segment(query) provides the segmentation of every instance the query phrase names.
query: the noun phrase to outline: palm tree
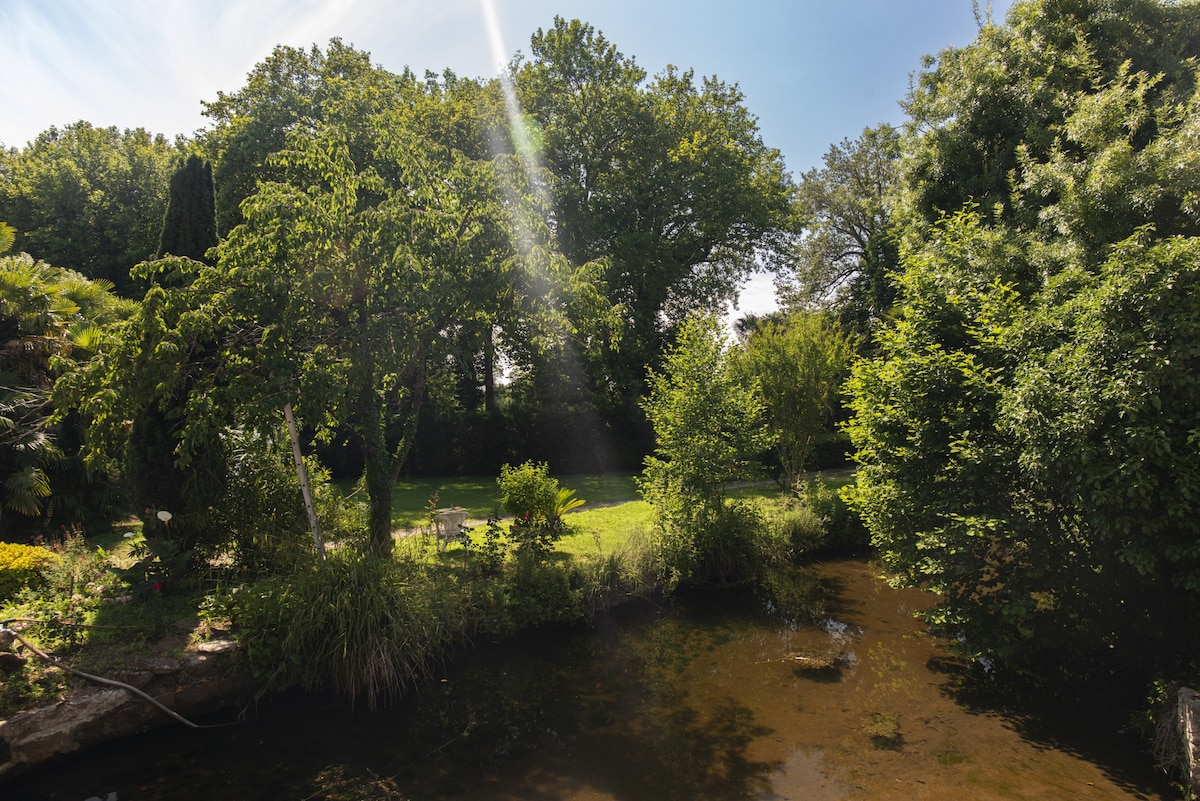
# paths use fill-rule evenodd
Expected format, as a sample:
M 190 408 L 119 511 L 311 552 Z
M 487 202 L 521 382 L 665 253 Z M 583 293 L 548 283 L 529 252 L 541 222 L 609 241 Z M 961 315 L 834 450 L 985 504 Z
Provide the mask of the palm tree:
M 51 393 L 56 377 L 73 361 L 94 351 L 104 337 L 100 325 L 116 318 L 118 305 L 110 293 L 111 285 L 102 281 L 89 281 L 79 274 L 37 261 L 26 254 L 0 256 L 0 516 L 7 510 L 28 517 L 41 516 L 51 495 L 51 472 L 65 458 L 57 440 L 58 427 L 51 425 L 53 411 Z

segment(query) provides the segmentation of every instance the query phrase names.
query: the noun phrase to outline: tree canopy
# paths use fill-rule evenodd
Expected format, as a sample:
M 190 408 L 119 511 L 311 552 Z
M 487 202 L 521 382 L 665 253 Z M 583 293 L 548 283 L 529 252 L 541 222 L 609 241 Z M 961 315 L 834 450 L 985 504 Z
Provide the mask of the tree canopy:
M 800 310 L 834 309 L 844 326 L 870 334 L 896 298 L 891 275 L 898 267 L 898 242 L 891 215 L 897 199 L 901 146 L 900 132 L 887 124 L 864 130 L 858 138 L 832 145 L 823 158 L 824 167 L 804 173 L 797 190 L 797 217 L 802 230 L 787 253 L 782 256 L 782 271 L 779 282 L 784 307 Z
M 596 407 L 609 420 L 622 421 L 626 432 L 639 427 L 635 399 L 644 392 L 645 367 L 656 365 L 675 328 L 694 311 L 717 313 L 755 266 L 758 253 L 775 247 L 789 221 L 791 183 L 779 152 L 764 144 L 737 85 L 669 67 L 653 78 L 588 24 L 556 18 L 554 26 L 533 35 L 528 59 L 517 58 L 512 70 L 521 107 L 536 121 L 543 162 L 549 174 L 553 229 L 561 251 L 574 266 L 598 260 L 604 265 L 601 280 L 610 303 L 619 310 L 621 325 L 611 333 L 599 332 L 608 347 L 583 353 Z
M 128 274 L 134 265 L 155 255 L 167 200 L 168 185 L 180 147 L 142 129 L 97 128 L 82 120 L 64 128 L 46 130 L 23 150 L 4 153 L 0 178 L 0 218 L 17 230 L 14 251 L 25 252 L 47 263 L 76 271 L 86 277 L 110 282 L 120 295 L 135 293 Z
M 887 565 L 904 582 L 931 587 L 944 595 L 932 617 L 963 634 L 968 645 L 1015 669 L 1054 664 L 1071 675 L 1178 670 L 1189 660 L 1190 638 L 1173 639 L 1165 620 L 1194 609 L 1199 531 L 1189 514 L 1198 487 L 1196 305 L 1200 208 L 1197 71 L 1199 5 L 1135 0 L 1119 4 L 1033 0 L 1013 6 L 1006 25 L 985 25 L 973 45 L 943 52 L 920 77 L 911 95 L 902 180 L 907 218 L 896 312 L 877 337 L 879 357 L 858 363 L 849 386 L 853 416 L 849 426 L 860 466 L 853 497 Z

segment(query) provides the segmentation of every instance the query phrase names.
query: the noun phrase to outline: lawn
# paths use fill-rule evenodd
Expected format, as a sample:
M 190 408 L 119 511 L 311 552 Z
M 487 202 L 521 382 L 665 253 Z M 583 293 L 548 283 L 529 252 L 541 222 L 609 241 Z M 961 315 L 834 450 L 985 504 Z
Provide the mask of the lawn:
M 443 477 L 433 478 L 401 479 L 394 487 L 392 521 L 394 529 L 410 529 L 425 523 L 431 503 L 436 508 L 459 506 L 467 510 L 470 519 L 485 519 L 499 511 L 499 491 L 495 477 Z M 557 476 L 560 486 L 576 490 L 576 496 L 588 502 L 584 508 L 625 502 L 639 499 L 633 474 L 611 474 L 607 475 L 589 475 Z

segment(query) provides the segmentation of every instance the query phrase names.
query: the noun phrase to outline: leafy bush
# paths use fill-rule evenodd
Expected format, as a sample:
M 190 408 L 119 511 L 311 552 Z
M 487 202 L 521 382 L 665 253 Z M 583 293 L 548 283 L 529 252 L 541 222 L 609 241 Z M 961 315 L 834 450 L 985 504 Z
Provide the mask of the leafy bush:
M 147 597 L 164 591 L 168 585 L 184 574 L 192 557 L 192 551 L 180 549 L 179 542 L 171 538 L 161 537 L 138 542 L 131 548 L 130 553 L 136 560 L 132 566 L 116 572 L 119 576 L 130 584 L 133 596 L 139 598 Z
M 822 523 L 824 530 L 824 547 L 834 549 L 854 549 L 866 547 L 870 544 L 870 535 L 858 514 L 849 507 L 841 493 L 827 482 L 815 480 L 799 484 L 796 489 L 796 493 L 803 507 L 809 509 Z
M 501 492 L 501 505 L 504 510 L 518 520 L 538 521 L 551 519 L 557 500 L 559 489 L 558 481 L 550 477 L 548 463 L 537 463 L 528 461 L 516 467 L 507 464 L 503 465 L 497 482 Z
M 786 543 L 793 559 L 799 559 L 820 550 L 826 543 L 826 526 L 822 518 L 811 508 L 805 505 L 796 505 L 786 509 L 772 519 L 770 524 L 773 534 L 780 540 Z
M 557 480 L 549 476 L 547 464 L 528 461 L 517 467 L 503 464 L 498 482 L 501 492 L 501 506 L 514 517 L 510 536 L 520 556 L 538 561 L 544 560 L 558 540 L 569 530 L 562 516 L 581 506 L 586 502 L 575 497 L 575 490 L 560 487 Z
M 688 584 L 698 586 L 725 586 L 743 584 L 756 578 L 762 566 L 761 548 L 764 531 L 763 521 L 752 505 L 738 501 L 730 501 L 720 506 L 705 506 L 694 509 L 688 519 L 676 518 L 662 526 L 659 557 L 664 580 L 669 584 Z
M 60 558 L 55 553 L 44 547 L 0 542 L 0 600 L 9 599 L 25 585 L 38 582 L 41 578 L 41 569 Z
M 54 553 L 55 559 L 47 561 L 40 569 L 47 593 L 68 597 L 84 594 L 102 596 L 116 579 L 109 564 L 107 551 L 91 547 L 82 532 L 77 530 L 65 530 L 61 539 L 49 541 L 45 547 Z
M 714 317 L 693 316 L 686 321 L 666 357 L 662 373 L 650 373 L 650 394 L 641 404 L 656 432 L 656 454 L 647 457 L 638 489 L 654 508 L 662 539 L 660 556 L 667 583 L 720 584 L 739 583 L 753 578 L 760 566 L 758 538 L 763 532 L 760 518 L 751 506 L 726 500 L 726 484 L 749 477 L 760 453 L 770 445 L 770 436 L 761 424 L 763 404 L 757 390 L 740 382 L 732 370 L 719 324 Z
M 267 569 L 290 564 L 303 553 L 311 551 L 311 540 L 305 536 L 308 529 L 298 478 L 283 434 L 271 439 L 248 433 L 235 432 L 229 436 L 228 470 L 230 478 L 218 510 L 213 515 L 212 525 L 221 531 L 205 539 L 223 549 L 231 546 L 240 564 L 251 569 Z M 323 487 L 328 477 L 316 464 L 307 466 L 313 487 Z

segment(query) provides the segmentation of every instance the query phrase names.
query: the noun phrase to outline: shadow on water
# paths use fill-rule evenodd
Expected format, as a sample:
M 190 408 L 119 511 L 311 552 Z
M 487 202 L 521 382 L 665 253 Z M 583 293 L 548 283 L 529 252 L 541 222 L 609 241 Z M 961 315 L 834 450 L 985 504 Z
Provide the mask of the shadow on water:
M 1145 739 L 1133 727 L 1126 699 L 1128 689 L 1097 684 L 1079 688 L 1070 695 L 1031 691 L 1027 688 L 1008 691 L 1005 685 L 962 660 L 951 656 L 937 656 L 930 659 L 926 665 L 928 671 L 948 677 L 942 693 L 966 713 L 974 716 L 996 718 L 1035 751 L 1070 755 L 1080 761 L 1096 765 L 1108 780 L 1134 798 L 1143 799 L 1176 796 L 1165 774 L 1148 771 L 1147 766 L 1152 760 Z M 1118 696 L 1123 702 L 1111 703 Z
M 237 728 L 203 731 L 166 728 L 64 760 L 3 788 L 5 800 L 147 799 L 457 799 L 740 801 L 871 799 L 1154 799 L 1171 797 L 1126 739 L 1080 714 L 1020 712 L 968 691 L 963 667 L 913 617 L 929 596 L 889 589 L 863 560 L 845 560 L 798 571 L 759 594 L 747 591 L 683 594 L 663 608 L 637 602 L 613 611 L 589 627 L 552 630 L 477 649 L 419 694 L 384 712 L 350 711 L 337 698 L 285 693 L 262 704 Z

